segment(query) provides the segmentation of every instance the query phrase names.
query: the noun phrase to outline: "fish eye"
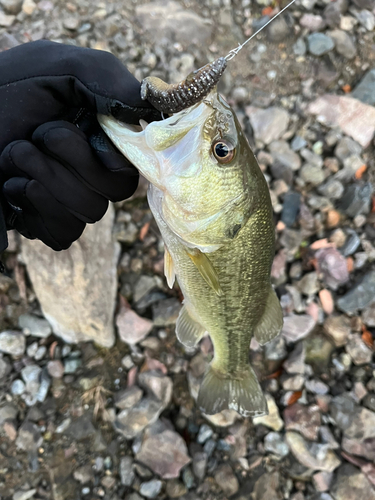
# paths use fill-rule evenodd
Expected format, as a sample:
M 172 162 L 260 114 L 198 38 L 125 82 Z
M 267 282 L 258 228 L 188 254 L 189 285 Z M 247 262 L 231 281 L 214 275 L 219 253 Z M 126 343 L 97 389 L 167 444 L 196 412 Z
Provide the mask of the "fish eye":
M 231 162 L 235 155 L 235 148 L 233 144 L 228 140 L 224 139 L 221 139 L 214 142 L 212 146 L 212 150 L 213 154 L 217 161 L 221 164 L 225 164 Z

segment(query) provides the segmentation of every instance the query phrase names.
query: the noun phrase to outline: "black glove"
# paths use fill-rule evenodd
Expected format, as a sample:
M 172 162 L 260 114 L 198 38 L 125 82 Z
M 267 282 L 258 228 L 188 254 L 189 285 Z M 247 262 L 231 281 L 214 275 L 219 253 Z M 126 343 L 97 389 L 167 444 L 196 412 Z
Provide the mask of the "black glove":
M 138 185 L 138 172 L 115 148 L 105 136 L 96 119 L 96 113 L 110 114 L 127 123 L 138 124 L 140 117 L 148 122 L 161 118 L 160 114 L 147 102 L 140 99 L 140 84 L 121 63 L 116 57 L 106 52 L 38 40 L 0 53 L 0 196 L 7 227 L 16 229 L 27 238 L 38 238 L 55 250 L 67 249 L 81 234 L 86 224 L 98 221 L 107 210 L 108 200 L 120 201 L 132 195 Z

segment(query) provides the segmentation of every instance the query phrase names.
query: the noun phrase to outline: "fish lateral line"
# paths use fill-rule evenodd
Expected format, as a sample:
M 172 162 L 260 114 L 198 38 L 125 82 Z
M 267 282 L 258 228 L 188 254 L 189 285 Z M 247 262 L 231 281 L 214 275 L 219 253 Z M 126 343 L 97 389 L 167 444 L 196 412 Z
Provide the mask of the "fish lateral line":
M 168 84 L 159 78 L 150 76 L 143 79 L 141 83 L 141 88 L 140 92 L 142 100 L 148 100 L 162 115 L 163 120 L 165 114 L 176 113 L 188 108 L 202 101 L 218 83 L 226 68 L 228 62 L 232 60 L 242 49 L 247 44 L 265 28 L 294 3 L 297 0 L 292 0 L 286 6 L 261 27 L 244 42 L 236 47 L 230 50 L 226 56 L 221 56 L 213 61 L 198 69 L 190 73 L 185 79 L 178 83 L 174 84 Z

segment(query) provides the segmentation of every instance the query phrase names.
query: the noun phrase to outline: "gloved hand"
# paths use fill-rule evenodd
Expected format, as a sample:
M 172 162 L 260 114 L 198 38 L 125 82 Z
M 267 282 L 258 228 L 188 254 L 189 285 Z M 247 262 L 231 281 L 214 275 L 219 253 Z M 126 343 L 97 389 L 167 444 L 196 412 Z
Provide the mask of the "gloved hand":
M 123 200 L 132 195 L 138 185 L 138 172 L 113 146 L 102 131 L 96 119 L 96 113 L 111 114 L 128 124 L 138 124 L 140 117 L 148 122 L 160 118 L 160 114 L 147 102 L 140 99 L 140 84 L 121 63 L 116 57 L 106 52 L 43 41 L 38 41 L 16 47 L 0 54 L 0 197 L 8 229 L 13 227 L 28 238 L 38 238 L 55 250 L 67 249 L 81 234 L 86 224 L 98 221 L 107 210 L 108 200 L 115 201 Z

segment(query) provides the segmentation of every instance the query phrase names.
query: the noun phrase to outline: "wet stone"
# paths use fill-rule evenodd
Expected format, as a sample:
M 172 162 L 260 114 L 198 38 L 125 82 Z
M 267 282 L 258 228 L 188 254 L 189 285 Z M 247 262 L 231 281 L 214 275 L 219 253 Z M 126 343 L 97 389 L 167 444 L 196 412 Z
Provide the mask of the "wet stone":
M 159 480 L 154 479 L 152 480 L 147 482 L 141 483 L 139 492 L 140 491 L 141 495 L 142 495 L 147 498 L 156 498 L 160 492 L 162 487 L 162 482 Z
M 223 491 L 225 495 L 229 497 L 233 495 L 238 491 L 239 487 L 239 483 L 230 465 L 227 464 L 222 466 L 216 471 L 214 476 L 215 480 L 220 487 Z
M 156 421 L 164 407 L 161 402 L 150 398 L 144 398 L 132 408 L 123 410 L 118 414 L 114 423 L 115 429 L 127 439 L 133 439 L 140 434 L 149 425 L 150 425 Z
M 346 351 L 352 359 L 354 364 L 358 366 L 370 363 L 372 359 L 373 350 L 369 348 L 358 334 L 351 334 L 346 345 Z
M 373 31 L 373 30 L 375 26 L 375 17 L 373 13 L 368 10 L 365 9 L 361 11 L 357 13 L 356 12 L 356 17 L 361 25 L 369 32 Z M 368 101 L 364 101 L 362 102 L 366 102 Z
M 326 445 L 314 443 L 308 443 L 299 433 L 292 431 L 287 432 L 285 437 L 286 441 L 289 446 L 292 453 L 301 464 L 313 470 L 319 470 L 327 472 L 332 472 L 340 465 L 341 461 L 336 457 L 335 453 L 331 450 Z
M 275 107 L 270 107 L 266 109 L 256 108 L 252 106 L 248 106 L 246 109 L 246 113 L 250 119 L 251 125 L 254 131 L 255 138 L 265 144 L 269 144 L 274 141 L 279 139 L 287 130 L 289 123 L 289 115 L 287 111 L 281 108 Z
M 283 457 L 287 456 L 289 452 L 289 447 L 285 442 L 281 434 L 277 432 L 271 432 L 265 436 L 264 443 L 265 451 L 272 453 L 278 456 Z
M 287 227 L 293 226 L 299 212 L 301 199 L 301 194 L 294 192 L 289 192 L 284 196 L 283 207 L 281 216 L 281 220 L 285 223 Z
M 211 427 L 206 424 L 204 424 L 200 427 L 199 432 L 197 438 L 197 442 L 201 444 L 203 444 L 209 439 L 210 439 L 213 433 L 213 431 Z
M 26 342 L 24 335 L 22 333 L 14 331 L 3 331 L 0 335 L 0 352 L 1 352 L 15 356 L 21 356 L 25 352 Z
M 335 30 L 330 32 L 329 31 L 329 36 L 334 40 L 335 44 L 335 48 L 338 53 L 348 59 L 351 59 L 355 57 L 357 50 L 352 38 L 349 34 L 344 31 L 340 30 Z
M 335 477 L 330 491 L 331 491 L 334 500 L 359 500 L 357 499 L 375 500 L 375 492 L 365 475 L 357 468 L 349 464 L 345 464 L 339 468 Z
M 339 251 L 332 247 L 324 248 L 317 251 L 315 255 L 317 262 L 318 273 L 322 273 L 323 280 L 326 286 L 333 290 L 337 290 L 339 286 L 344 284 L 349 280 L 349 275 L 346 260 L 342 254 Z
M 167 326 L 174 325 L 176 322 L 181 308 L 181 304 L 178 299 L 172 298 L 158 302 L 152 306 L 153 322 L 155 326 Z
M 126 409 L 132 408 L 142 398 L 143 392 L 140 388 L 136 386 L 132 386 L 132 387 L 116 392 L 114 395 L 115 406 L 121 410 Z
M 284 426 L 284 422 L 280 417 L 278 408 L 274 399 L 270 394 L 266 394 L 266 398 L 268 410 L 268 415 L 260 417 L 253 418 L 253 425 L 263 425 L 275 431 L 280 431 Z
M 119 471 L 121 484 L 125 486 L 129 487 L 132 485 L 135 478 L 135 474 L 133 468 L 133 461 L 132 457 L 128 456 L 124 456 L 126 457 L 121 457 L 120 462 Z
M 363 185 L 354 184 L 347 187 L 344 193 L 340 203 L 339 208 L 346 214 L 352 217 L 363 213 L 366 214 L 370 211 L 371 197 L 373 190 L 371 183 L 367 183 Z
M 308 43 L 309 52 L 314 55 L 319 56 L 323 55 L 327 53 L 333 49 L 335 45 L 332 38 L 322 33 L 314 33 L 309 35 L 308 35 L 307 39 Z
M 375 295 L 375 269 L 367 273 L 357 284 L 353 286 L 347 294 L 339 298 L 337 302 L 337 306 L 344 312 L 348 314 L 354 314 L 358 309 L 361 310 L 365 308 L 372 302 Z
M 152 426 L 146 433 L 142 443 L 141 449 L 136 456 L 136 460 L 146 465 L 155 473 L 164 479 L 170 479 L 179 477 L 181 469 L 188 464 L 191 460 L 187 453 L 187 448 L 185 442 L 180 435 L 173 431 L 167 429 L 154 435 Z
M 48 337 L 52 332 L 51 326 L 48 321 L 43 318 L 30 314 L 24 314 L 19 317 L 18 322 L 20 328 L 22 329 L 24 334 L 42 338 Z
M 285 339 L 289 343 L 293 343 L 306 337 L 312 332 L 315 326 L 316 322 L 310 315 L 304 314 L 298 315 L 292 314 L 284 318 L 284 323 L 283 328 L 281 334 Z
M 330 316 L 325 320 L 324 325 L 324 329 L 325 331 L 335 343 L 336 347 L 340 347 L 345 345 L 349 336 L 351 332 L 350 319 L 343 315 L 338 316 Z
M 299 432 L 307 439 L 312 441 L 316 441 L 318 437 L 318 434 L 321 423 L 321 417 L 319 407 L 315 405 L 311 406 L 306 406 L 296 403 L 284 409 L 284 421 L 286 430 L 295 430 Z

